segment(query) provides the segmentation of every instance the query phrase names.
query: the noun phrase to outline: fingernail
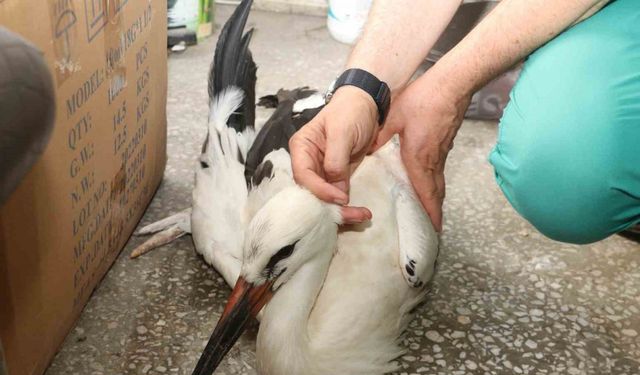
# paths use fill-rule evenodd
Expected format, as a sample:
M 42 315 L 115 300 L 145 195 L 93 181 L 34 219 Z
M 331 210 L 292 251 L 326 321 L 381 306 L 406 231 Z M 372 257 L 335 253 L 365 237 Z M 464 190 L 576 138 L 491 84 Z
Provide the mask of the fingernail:
M 334 203 L 338 204 L 339 205 L 346 205 L 348 202 L 349 201 L 345 198 L 341 197 L 338 197 L 334 198 Z
M 346 193 L 347 191 L 347 182 L 344 180 L 340 181 L 334 182 L 331 184 L 336 187 L 342 191 Z

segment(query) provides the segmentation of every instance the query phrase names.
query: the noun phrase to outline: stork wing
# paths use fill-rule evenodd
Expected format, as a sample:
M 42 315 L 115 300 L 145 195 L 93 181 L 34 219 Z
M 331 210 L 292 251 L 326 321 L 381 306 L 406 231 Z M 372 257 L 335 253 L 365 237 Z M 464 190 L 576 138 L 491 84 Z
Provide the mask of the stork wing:
M 401 184 L 394 189 L 396 216 L 398 227 L 399 253 L 399 262 L 403 275 L 409 286 L 416 288 L 422 288 L 434 275 L 438 253 L 438 237 L 430 220 L 424 211 L 421 204 L 417 198 L 410 185 Z
M 435 272 L 437 258 L 439 250 L 439 241 L 438 236 L 431 222 L 417 196 L 407 175 L 400 157 L 399 140 L 396 135 L 376 153 L 385 164 L 396 180 L 396 184 L 392 191 L 392 197 L 394 201 L 396 221 L 398 226 L 399 264 L 406 282 L 413 288 L 422 288 L 430 281 Z
M 206 150 L 201 156 L 197 167 L 195 184 L 192 194 L 192 209 L 191 224 L 193 240 L 197 251 L 202 254 L 206 261 L 214 266 L 230 286 L 234 285 L 240 271 L 244 230 L 248 221 L 245 212 L 247 197 L 247 187 L 244 180 L 244 166 L 241 160 L 253 136 L 253 131 L 250 127 L 239 133 L 232 127 L 227 127 L 226 122 L 231 114 L 238 109 L 244 98 L 243 94 L 238 88 L 229 88 L 215 99 L 211 109 L 212 113 Z
M 262 98 L 260 104 L 277 109 L 255 136 L 255 101 L 256 67 L 249 49 L 253 28 L 243 35 L 252 0 L 243 0 L 223 27 L 218 40 L 208 82 L 210 109 L 207 132 L 196 168 L 195 184 L 192 194 L 192 208 L 143 228 L 139 234 L 157 233 L 133 251 L 133 257 L 169 242 L 191 231 L 197 252 L 203 255 L 206 262 L 213 265 L 230 285 L 234 286 L 240 271 L 245 228 L 253 215 L 265 202 L 283 188 L 293 183 L 288 146 L 289 139 L 295 132 L 316 115 L 324 104 L 323 96 L 316 91 L 305 87 L 289 91 L 281 89 L 277 94 Z
M 288 146 L 289 138 L 318 112 L 324 103 L 317 91 L 301 88 L 290 91 L 280 90 L 272 101 L 275 111 L 256 136 L 254 131 L 256 67 L 248 47 L 253 29 L 242 35 L 251 4 L 251 0 L 245 0 L 236 9 L 224 27 L 219 38 L 209 79 L 210 109 L 209 127 L 196 175 L 196 182 L 193 192 L 193 207 L 191 219 L 192 234 L 197 251 L 222 274 L 229 285 L 234 285 L 240 271 L 245 228 L 253 215 L 266 201 L 283 188 L 293 184 Z
M 322 95 L 306 87 L 302 87 L 292 90 L 280 89 L 276 95 L 270 95 L 260 98 L 259 105 L 276 109 L 262 127 L 251 147 L 246 162 L 245 176 L 248 186 L 257 186 L 262 180 L 262 173 L 257 173 L 260 165 L 266 158 L 268 154 L 281 148 L 288 152 L 288 142 L 291 136 L 318 113 L 324 104 L 324 100 L 319 103 L 309 100 Z M 255 174 L 257 181 L 251 181 Z M 312 105 L 304 106 L 305 102 Z
M 192 234 L 196 250 L 219 271 L 229 285 L 234 286 L 240 270 L 244 232 L 247 223 L 246 208 L 248 190 L 244 178 L 244 165 L 250 146 L 254 139 L 256 66 L 248 47 L 253 29 L 243 34 L 252 1 L 245 0 L 236 9 L 223 28 L 217 43 L 214 58 L 209 77 L 209 91 L 210 107 L 208 131 L 196 171 L 196 179 L 193 191 L 193 203 L 191 221 Z

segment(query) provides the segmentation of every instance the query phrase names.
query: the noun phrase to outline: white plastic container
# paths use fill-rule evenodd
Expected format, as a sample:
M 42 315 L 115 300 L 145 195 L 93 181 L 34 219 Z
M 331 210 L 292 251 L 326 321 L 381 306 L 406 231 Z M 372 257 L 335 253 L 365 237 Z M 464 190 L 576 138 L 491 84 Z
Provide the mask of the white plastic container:
M 333 38 L 340 42 L 348 44 L 354 44 L 359 37 L 365 24 L 371 6 L 372 0 L 328 0 L 329 6 L 327 20 L 327 24 L 329 31 Z
M 186 27 L 193 31 L 197 31 L 199 16 L 199 0 L 173 0 L 168 2 L 168 24 L 169 28 Z

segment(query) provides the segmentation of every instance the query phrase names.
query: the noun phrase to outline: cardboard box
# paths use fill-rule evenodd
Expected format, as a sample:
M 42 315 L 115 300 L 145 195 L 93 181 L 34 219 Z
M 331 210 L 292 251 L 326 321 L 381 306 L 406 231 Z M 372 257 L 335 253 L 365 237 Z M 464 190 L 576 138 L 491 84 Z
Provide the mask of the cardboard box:
M 0 0 L 0 24 L 21 35 L 41 48 L 54 77 L 57 106 L 56 124 L 50 143 L 43 156 L 0 211 L 0 334 L 10 375 L 42 374 L 96 286 L 112 264 L 143 213 L 162 177 L 166 161 L 166 33 L 167 27 L 166 0 Z

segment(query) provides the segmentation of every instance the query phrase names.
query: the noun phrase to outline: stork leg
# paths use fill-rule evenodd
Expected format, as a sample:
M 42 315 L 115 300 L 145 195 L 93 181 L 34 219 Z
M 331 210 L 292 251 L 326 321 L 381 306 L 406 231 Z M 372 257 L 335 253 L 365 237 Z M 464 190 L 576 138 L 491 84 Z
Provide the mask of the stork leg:
M 191 207 L 161 220 L 148 225 L 135 232 L 135 236 L 153 234 L 153 236 L 134 249 L 130 254 L 130 258 L 136 258 L 152 250 L 167 244 L 180 237 L 191 232 L 190 218 L 191 216 Z
M 131 252 L 130 257 L 132 259 L 136 258 L 150 251 L 160 247 L 171 242 L 176 239 L 188 233 L 176 225 L 175 225 L 155 234 L 150 238 L 137 247 Z
M 172 226 L 177 225 L 184 229 L 188 233 L 192 232 L 191 231 L 190 219 L 191 215 L 191 208 L 188 208 L 175 214 L 155 222 L 147 225 L 141 228 L 133 234 L 137 235 L 135 236 L 147 235 L 159 232 L 169 228 Z

